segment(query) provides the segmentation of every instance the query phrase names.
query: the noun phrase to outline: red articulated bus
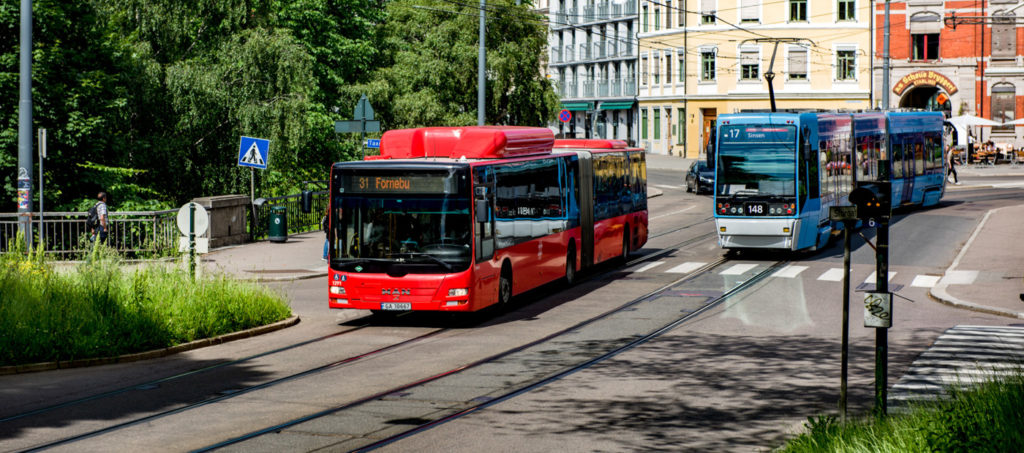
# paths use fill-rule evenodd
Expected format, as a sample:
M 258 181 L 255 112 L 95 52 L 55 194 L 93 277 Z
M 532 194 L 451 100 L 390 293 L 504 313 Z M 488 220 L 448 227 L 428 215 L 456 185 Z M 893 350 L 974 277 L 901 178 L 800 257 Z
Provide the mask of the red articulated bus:
M 496 303 L 507 303 L 513 296 L 560 278 L 572 283 L 577 272 L 604 261 L 625 256 L 647 242 L 646 163 L 642 149 L 627 149 L 625 142 L 604 140 L 554 140 L 549 128 L 478 126 L 422 128 L 387 131 L 381 139 L 381 154 L 359 162 L 334 163 L 330 174 L 329 256 L 329 308 L 383 311 L 475 311 Z

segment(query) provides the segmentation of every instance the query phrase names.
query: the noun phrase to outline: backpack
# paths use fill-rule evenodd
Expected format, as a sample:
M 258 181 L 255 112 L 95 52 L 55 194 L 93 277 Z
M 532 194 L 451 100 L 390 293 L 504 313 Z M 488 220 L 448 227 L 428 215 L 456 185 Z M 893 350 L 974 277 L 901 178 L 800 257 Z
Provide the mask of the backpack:
M 98 209 L 99 201 L 89 209 L 85 225 L 87 230 L 91 230 L 96 229 L 99 225 L 99 218 Z

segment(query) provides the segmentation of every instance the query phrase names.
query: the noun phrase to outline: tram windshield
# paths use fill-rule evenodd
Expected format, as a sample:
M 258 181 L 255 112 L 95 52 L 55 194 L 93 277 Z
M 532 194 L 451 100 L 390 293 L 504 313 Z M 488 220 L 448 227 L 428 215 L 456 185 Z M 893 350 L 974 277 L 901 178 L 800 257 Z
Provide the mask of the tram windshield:
M 330 265 L 335 269 L 350 272 L 402 274 L 411 273 L 444 273 L 462 271 L 468 268 L 471 259 L 470 216 L 470 201 L 468 195 L 468 185 L 463 172 L 453 170 L 449 173 L 433 174 L 391 172 L 376 174 L 343 174 L 334 178 L 332 207 L 334 223 L 329 239 L 333 242 Z
M 796 126 L 789 125 L 728 125 L 721 128 L 716 169 L 716 192 L 717 196 L 734 197 L 751 196 L 761 198 L 784 197 L 793 198 L 796 194 L 797 138 Z

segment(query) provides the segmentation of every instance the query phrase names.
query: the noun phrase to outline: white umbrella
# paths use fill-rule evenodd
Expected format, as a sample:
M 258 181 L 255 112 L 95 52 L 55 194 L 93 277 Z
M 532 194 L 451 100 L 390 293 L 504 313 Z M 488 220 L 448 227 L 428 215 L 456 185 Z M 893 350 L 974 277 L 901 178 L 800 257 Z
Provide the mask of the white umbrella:
M 1013 125 L 1017 126 L 1024 125 L 1024 118 L 1020 118 L 1022 119 L 1015 119 L 1015 120 L 1004 123 L 1002 124 L 1007 125 Z
M 953 124 L 959 126 L 982 126 L 986 127 L 993 126 L 1000 126 L 1004 124 L 1002 123 L 968 114 L 969 115 L 963 115 L 950 118 L 948 121 Z

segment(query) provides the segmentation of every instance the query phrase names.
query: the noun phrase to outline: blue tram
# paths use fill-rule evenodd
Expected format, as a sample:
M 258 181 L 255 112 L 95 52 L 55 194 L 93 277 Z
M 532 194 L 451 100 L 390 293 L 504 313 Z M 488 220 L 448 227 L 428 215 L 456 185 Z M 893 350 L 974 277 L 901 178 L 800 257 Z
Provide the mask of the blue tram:
M 893 207 L 916 205 L 929 206 L 938 203 L 945 190 L 945 160 L 943 156 L 943 114 L 939 112 L 895 112 L 868 111 L 859 113 L 817 112 L 766 112 L 727 114 L 719 117 L 716 127 L 714 211 L 720 246 L 729 249 L 758 248 L 797 250 L 822 248 L 841 226 L 829 220 L 829 207 L 849 205 L 848 196 L 858 181 L 891 180 Z

